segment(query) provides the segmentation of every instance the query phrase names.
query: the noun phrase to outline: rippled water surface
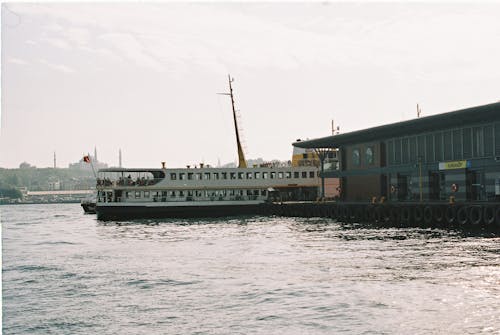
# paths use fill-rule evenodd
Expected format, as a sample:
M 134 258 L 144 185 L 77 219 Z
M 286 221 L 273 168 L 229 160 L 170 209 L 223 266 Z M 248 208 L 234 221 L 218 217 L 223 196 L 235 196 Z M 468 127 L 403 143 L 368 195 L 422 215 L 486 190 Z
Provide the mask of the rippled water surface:
M 165 220 L 122 222 L 98 222 L 93 215 L 84 215 L 78 204 L 1 206 L 3 254 L 3 334 L 327 334 L 461 334 L 500 333 L 500 238 L 464 237 L 459 232 L 413 229 L 371 229 L 342 224 L 326 219 L 247 217 L 213 220 Z

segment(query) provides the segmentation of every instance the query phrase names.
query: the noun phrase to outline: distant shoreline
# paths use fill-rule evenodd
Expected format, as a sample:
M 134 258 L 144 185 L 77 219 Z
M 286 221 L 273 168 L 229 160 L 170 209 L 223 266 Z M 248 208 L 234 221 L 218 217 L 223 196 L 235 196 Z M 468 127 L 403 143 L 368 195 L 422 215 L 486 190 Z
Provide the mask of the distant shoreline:
M 70 200 L 68 201 L 62 201 L 44 202 L 24 202 L 6 203 L 0 203 L 0 206 L 7 205 L 26 205 L 45 204 L 57 204 L 72 203 L 79 204 L 80 202 L 80 200 Z

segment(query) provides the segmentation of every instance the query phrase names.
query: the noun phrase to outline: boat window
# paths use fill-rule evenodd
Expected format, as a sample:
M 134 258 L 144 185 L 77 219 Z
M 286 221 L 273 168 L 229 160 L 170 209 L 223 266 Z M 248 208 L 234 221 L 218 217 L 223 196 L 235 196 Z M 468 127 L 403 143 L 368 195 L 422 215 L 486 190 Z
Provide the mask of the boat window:
M 227 179 L 227 172 L 222 172 L 221 175 L 222 175 L 222 179 Z
M 290 171 L 287 171 L 286 174 L 286 178 L 289 179 L 290 179 L 292 175 Z
M 175 197 L 176 196 L 176 192 L 174 191 L 170 191 L 170 197 Z
M 172 180 L 176 180 L 176 173 L 171 173 L 170 176 L 171 181 Z
M 238 179 L 243 179 L 244 175 L 244 173 L 242 172 L 238 172 Z
M 194 179 L 193 178 L 193 173 L 188 173 L 187 175 L 187 179 L 190 180 Z
M 219 173 L 218 172 L 214 172 L 213 175 L 214 180 L 218 180 L 219 178 Z
M 185 180 L 185 173 L 179 173 L 179 180 Z
M 271 179 L 275 179 L 276 175 L 276 172 L 272 171 L 271 173 L 270 171 L 270 177 Z
M 148 191 L 144 191 L 144 196 L 145 198 L 149 198 L 150 194 L 150 192 Z
M 302 178 L 307 178 L 307 173 L 308 172 L 304 171 L 302 173 Z
M 281 172 L 278 172 L 278 177 L 279 179 L 283 179 L 283 172 L 279 171 Z
M 202 173 L 197 173 L 196 176 L 196 180 L 202 180 Z
M 252 179 L 253 177 L 253 176 L 252 172 L 247 172 L 246 177 L 248 179 Z
M 260 172 L 255 172 L 255 179 L 260 179 Z
M 231 172 L 230 175 L 230 179 L 236 179 L 236 173 L 235 172 Z
M 140 198 L 141 196 L 141 192 L 139 191 L 135 191 L 135 198 Z
M 299 178 L 299 172 L 294 172 L 294 178 Z
M 204 175 L 204 179 L 206 180 L 210 180 L 210 172 L 206 172 Z
M 309 174 L 309 178 L 314 178 L 315 176 L 315 172 L 314 171 L 310 171 Z
M 263 172 L 262 174 L 262 178 L 265 179 L 269 178 L 268 177 L 268 172 Z

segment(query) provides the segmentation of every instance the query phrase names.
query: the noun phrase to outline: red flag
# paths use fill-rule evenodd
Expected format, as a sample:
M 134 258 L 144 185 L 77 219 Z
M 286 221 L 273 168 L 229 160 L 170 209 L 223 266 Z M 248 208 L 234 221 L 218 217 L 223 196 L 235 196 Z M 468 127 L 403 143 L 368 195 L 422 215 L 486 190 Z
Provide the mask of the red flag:
M 83 161 L 87 163 L 90 163 L 90 157 L 87 155 L 83 157 Z

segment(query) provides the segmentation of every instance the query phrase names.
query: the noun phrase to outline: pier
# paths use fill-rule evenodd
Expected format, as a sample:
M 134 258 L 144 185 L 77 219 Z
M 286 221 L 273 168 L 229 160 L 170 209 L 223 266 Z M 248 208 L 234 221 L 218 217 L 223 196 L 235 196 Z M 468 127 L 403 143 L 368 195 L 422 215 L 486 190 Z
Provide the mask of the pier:
M 500 233 L 500 203 L 455 203 L 451 204 L 441 203 L 421 203 L 417 202 L 399 203 L 370 203 L 348 202 L 276 202 L 268 204 L 263 208 L 264 214 L 291 217 L 309 217 L 330 218 L 345 223 L 360 223 L 373 224 L 381 226 L 402 227 L 441 228 L 451 229 L 455 228 L 478 229 L 490 231 L 496 234 Z

